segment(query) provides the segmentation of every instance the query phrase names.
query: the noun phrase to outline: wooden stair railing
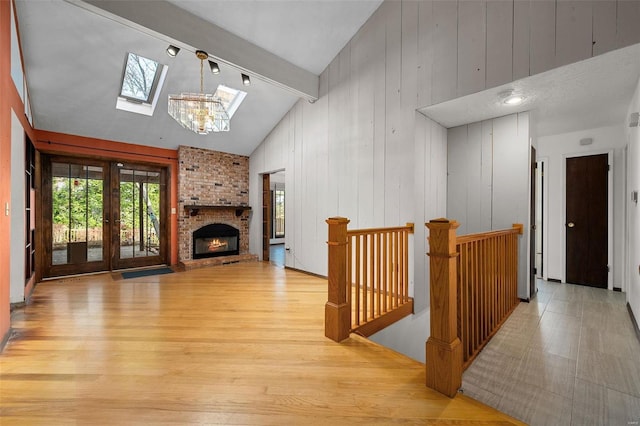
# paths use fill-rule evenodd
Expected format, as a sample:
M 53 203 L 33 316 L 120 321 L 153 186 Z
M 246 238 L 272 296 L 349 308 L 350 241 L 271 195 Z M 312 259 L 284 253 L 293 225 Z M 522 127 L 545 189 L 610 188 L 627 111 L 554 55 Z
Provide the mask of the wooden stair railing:
M 522 235 L 524 225 L 514 224 L 512 229 L 456 237 L 457 222 L 446 219 L 435 219 L 426 224 L 430 231 L 429 241 L 430 271 L 430 336 L 426 344 L 426 380 L 427 386 L 453 398 L 461 385 L 462 372 L 508 317 L 519 302 L 517 291 L 518 235 Z
M 335 341 L 339 342 L 347 338 L 352 331 L 364 336 L 369 336 L 408 315 L 413 313 L 413 299 L 408 295 L 409 275 L 408 264 L 409 252 L 408 235 L 413 232 L 413 223 L 403 227 L 382 228 L 355 230 L 347 230 L 348 219 L 336 217 L 326 221 L 329 226 L 328 252 L 329 258 L 328 273 L 328 300 L 325 306 L 325 335 Z

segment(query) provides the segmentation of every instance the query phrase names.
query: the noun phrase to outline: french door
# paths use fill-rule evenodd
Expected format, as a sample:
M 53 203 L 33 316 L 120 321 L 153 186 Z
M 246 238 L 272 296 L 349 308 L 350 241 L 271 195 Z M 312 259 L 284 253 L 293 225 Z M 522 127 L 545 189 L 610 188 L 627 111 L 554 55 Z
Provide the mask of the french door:
M 152 265 L 166 263 L 167 246 L 165 217 L 166 211 L 166 169 L 138 164 L 113 163 L 96 160 L 49 156 L 43 156 L 42 169 L 43 174 L 42 196 L 44 249 L 43 254 L 43 276 L 48 277 Z

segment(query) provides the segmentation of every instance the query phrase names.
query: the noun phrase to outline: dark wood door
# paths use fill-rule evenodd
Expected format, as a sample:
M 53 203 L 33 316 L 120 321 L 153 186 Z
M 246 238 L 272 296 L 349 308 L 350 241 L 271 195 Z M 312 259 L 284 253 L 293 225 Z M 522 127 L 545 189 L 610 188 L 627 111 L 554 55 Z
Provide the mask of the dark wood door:
M 271 227 L 271 216 L 272 206 L 271 199 L 270 178 L 270 174 L 263 174 L 263 207 L 262 211 L 263 215 L 263 261 L 269 261 L 270 249 Z
M 42 269 L 43 277 L 49 277 L 94 272 L 108 270 L 110 245 L 109 235 L 108 210 L 103 201 L 108 193 L 108 178 L 109 168 L 107 162 L 96 160 L 42 155 L 42 177 L 43 241 Z
M 112 163 L 111 168 L 111 227 L 112 269 L 121 269 L 156 265 L 166 263 L 168 244 L 167 238 L 168 232 L 166 216 L 167 207 L 166 176 L 166 169 L 162 167 L 138 164 Z
M 43 253 L 41 259 L 43 277 L 50 277 L 153 265 L 166 263 L 168 249 L 167 200 L 165 168 L 137 164 L 133 165 L 90 159 L 42 155 L 42 167 Z
M 566 165 L 566 282 L 571 283 L 603 288 L 607 288 L 608 280 L 608 162 L 608 154 L 567 158 Z
M 530 264 L 529 287 L 529 295 L 531 299 L 537 293 L 536 282 L 536 271 L 535 267 L 536 251 L 536 196 L 536 169 L 537 165 L 536 156 L 536 149 L 531 146 L 530 171 L 531 186 L 530 197 L 530 230 L 529 234 L 530 240 Z

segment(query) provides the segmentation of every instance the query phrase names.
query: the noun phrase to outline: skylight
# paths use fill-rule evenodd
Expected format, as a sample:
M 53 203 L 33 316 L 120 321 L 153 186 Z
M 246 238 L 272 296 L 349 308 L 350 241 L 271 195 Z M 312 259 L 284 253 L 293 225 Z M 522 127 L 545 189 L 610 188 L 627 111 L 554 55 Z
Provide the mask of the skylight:
M 219 98 L 223 105 L 230 119 L 231 119 L 234 114 L 248 93 L 235 89 L 222 85 L 218 85 L 217 89 L 214 95 L 214 98 Z
M 120 95 L 128 99 L 140 101 L 146 103 L 150 103 L 156 84 L 160 74 L 158 71 L 161 69 L 161 65 L 152 60 L 133 53 L 128 53 L 125 67 Z
M 127 53 L 122 76 L 121 88 L 115 108 L 119 109 L 151 116 L 155 107 L 159 93 L 167 71 L 167 67 L 153 60 L 134 53 Z

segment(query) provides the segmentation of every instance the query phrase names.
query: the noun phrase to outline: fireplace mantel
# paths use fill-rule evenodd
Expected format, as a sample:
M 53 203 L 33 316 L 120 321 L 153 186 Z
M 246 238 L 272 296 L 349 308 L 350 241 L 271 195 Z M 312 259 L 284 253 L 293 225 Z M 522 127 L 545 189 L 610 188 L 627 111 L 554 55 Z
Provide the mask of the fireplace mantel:
M 189 211 L 190 216 L 197 216 L 200 210 L 235 210 L 236 216 L 241 216 L 244 211 L 251 210 L 251 207 L 246 205 L 184 205 L 184 209 Z

